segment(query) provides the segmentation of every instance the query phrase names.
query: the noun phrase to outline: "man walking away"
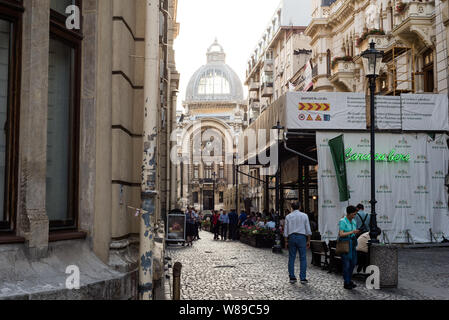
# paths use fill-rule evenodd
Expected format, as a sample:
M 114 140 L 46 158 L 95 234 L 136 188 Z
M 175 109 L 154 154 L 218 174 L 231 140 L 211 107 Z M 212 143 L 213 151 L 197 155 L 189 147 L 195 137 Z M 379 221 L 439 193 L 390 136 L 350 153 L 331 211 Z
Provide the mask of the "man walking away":
M 362 204 L 358 204 L 356 208 L 357 208 L 357 214 L 355 218 L 355 219 L 357 226 L 357 230 L 359 230 L 361 235 L 367 232 L 370 232 L 369 226 L 370 224 L 370 214 L 369 214 L 364 211 L 364 207 Z
M 309 283 L 306 277 L 307 267 L 307 250 L 310 246 L 311 237 L 312 233 L 310 227 L 308 215 L 299 211 L 300 205 L 299 203 L 294 203 L 292 207 L 294 211 L 285 218 L 285 227 L 284 232 L 286 247 L 288 242 L 289 258 L 288 267 L 290 279 L 290 283 L 296 283 L 297 281 L 294 270 L 297 251 L 299 251 L 300 261 L 300 280 L 303 285 Z
M 236 240 L 236 236 L 238 225 L 238 216 L 235 210 L 231 210 L 231 211 L 229 214 L 229 236 L 230 240 Z
M 222 213 L 220 216 L 219 220 L 221 224 L 221 240 L 227 241 L 227 236 L 229 224 L 229 216 L 226 214 L 227 213 L 222 211 Z

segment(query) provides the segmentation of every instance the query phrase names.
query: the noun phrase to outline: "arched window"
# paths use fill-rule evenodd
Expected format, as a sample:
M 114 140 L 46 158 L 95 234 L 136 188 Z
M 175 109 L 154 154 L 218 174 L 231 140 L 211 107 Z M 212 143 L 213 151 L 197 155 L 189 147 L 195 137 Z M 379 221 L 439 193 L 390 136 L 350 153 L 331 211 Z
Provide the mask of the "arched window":
M 222 72 L 218 70 L 209 70 L 200 80 L 198 87 L 198 95 L 221 95 L 230 94 L 230 85 L 228 80 L 224 76 Z

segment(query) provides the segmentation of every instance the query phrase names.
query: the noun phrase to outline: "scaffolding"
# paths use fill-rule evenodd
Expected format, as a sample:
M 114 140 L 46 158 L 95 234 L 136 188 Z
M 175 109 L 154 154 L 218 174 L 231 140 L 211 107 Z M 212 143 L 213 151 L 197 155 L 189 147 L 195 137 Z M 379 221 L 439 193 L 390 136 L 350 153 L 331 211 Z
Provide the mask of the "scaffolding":
M 392 75 L 392 85 L 387 94 L 395 96 L 405 93 L 416 93 L 416 82 L 415 61 L 416 57 L 414 48 L 407 47 L 403 46 L 393 45 L 385 54 L 383 62 L 387 64 L 388 68 Z

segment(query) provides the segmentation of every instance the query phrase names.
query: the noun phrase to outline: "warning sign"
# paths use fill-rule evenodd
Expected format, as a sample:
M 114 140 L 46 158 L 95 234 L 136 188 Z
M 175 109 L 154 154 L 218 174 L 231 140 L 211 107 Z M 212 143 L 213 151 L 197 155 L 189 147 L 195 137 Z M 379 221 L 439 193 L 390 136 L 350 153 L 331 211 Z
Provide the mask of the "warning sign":
M 321 119 L 320 115 L 318 115 L 315 120 L 316 121 L 322 121 L 322 117 Z
M 299 116 L 299 120 L 304 121 L 306 117 L 305 116 L 304 114 L 300 114 Z
M 309 115 L 307 119 L 307 121 L 313 121 L 313 119 L 311 115 Z
M 330 104 L 324 103 L 300 103 L 299 106 L 299 110 L 302 111 L 330 111 Z

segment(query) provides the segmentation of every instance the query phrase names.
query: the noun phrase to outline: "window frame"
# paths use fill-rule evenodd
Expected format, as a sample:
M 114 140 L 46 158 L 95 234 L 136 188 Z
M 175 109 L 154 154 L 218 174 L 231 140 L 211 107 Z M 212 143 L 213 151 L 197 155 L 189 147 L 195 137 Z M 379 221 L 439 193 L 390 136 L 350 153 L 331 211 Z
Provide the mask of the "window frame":
M 68 220 L 57 220 L 49 221 L 49 226 L 50 232 L 59 231 L 71 231 L 78 230 L 79 226 L 79 171 L 80 139 L 81 94 L 82 42 L 83 37 L 82 32 L 82 18 L 81 21 L 80 30 L 68 30 L 65 26 L 66 17 L 50 8 L 50 34 L 48 38 L 60 41 L 74 50 L 74 56 L 73 95 L 70 109 L 69 132 L 70 149 L 69 154 L 68 192 L 67 215 L 72 218 Z M 76 4 L 80 9 L 82 13 L 82 1 L 76 0 Z
M 19 142 L 20 112 L 21 72 L 22 49 L 21 45 L 22 41 L 22 17 L 24 10 L 22 1 L 6 0 L 0 0 L 0 19 L 11 22 L 12 30 L 10 38 L 10 47 L 8 71 L 7 115 L 6 134 L 5 171 L 5 176 L 4 205 L 2 215 L 8 218 L 4 221 L 0 221 L 0 235 L 15 235 L 17 223 L 18 183 Z

